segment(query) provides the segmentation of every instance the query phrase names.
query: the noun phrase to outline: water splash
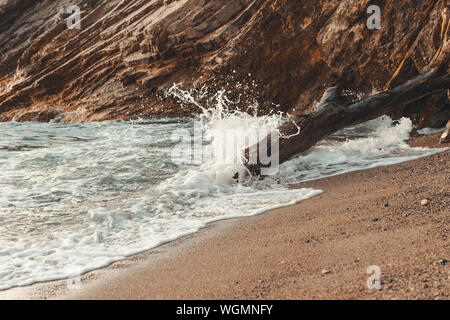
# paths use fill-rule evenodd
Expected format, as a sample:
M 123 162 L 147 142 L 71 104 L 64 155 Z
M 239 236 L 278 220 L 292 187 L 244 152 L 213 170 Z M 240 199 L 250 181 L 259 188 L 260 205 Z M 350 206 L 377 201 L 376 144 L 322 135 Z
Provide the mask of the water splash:
M 224 171 L 220 174 L 222 177 L 225 172 L 234 176 L 238 173 L 246 170 L 243 165 L 246 161 L 244 154 L 244 150 L 249 147 L 256 144 L 270 133 L 279 135 L 279 128 L 290 116 L 281 112 L 274 112 L 264 115 L 259 115 L 259 106 L 256 100 L 252 99 L 246 109 L 251 111 L 247 113 L 236 108 L 241 102 L 239 97 L 235 102 L 227 96 L 227 91 L 222 89 L 212 93 L 207 87 L 203 87 L 196 89 L 183 90 L 179 84 L 175 84 L 166 91 L 165 96 L 176 99 L 177 103 L 184 105 L 194 106 L 198 108 L 202 111 L 198 118 L 205 139 L 211 143 L 213 157 L 208 166 Z M 224 181 L 236 181 L 229 177 L 222 180 Z M 237 87 L 242 86 L 237 83 Z M 300 129 L 296 134 L 300 133 Z

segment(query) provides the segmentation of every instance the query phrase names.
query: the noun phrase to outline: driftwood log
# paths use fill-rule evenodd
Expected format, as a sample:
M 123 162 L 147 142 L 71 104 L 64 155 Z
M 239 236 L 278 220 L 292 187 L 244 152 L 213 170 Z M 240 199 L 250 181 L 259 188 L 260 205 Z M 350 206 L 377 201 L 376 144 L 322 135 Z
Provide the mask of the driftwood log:
M 416 77 L 403 84 L 391 88 L 389 84 L 394 82 L 400 72 L 401 66 L 389 82 L 384 91 L 373 95 L 368 98 L 346 106 L 342 104 L 340 87 L 333 87 L 326 90 L 320 102 L 311 113 L 299 116 L 292 117 L 279 128 L 279 150 L 278 155 L 280 164 L 309 149 L 321 140 L 343 128 L 356 125 L 389 113 L 436 91 L 450 88 L 449 65 L 450 52 L 449 29 L 449 11 L 447 7 L 443 9 L 442 16 L 441 46 L 428 66 Z M 259 161 L 259 147 L 267 148 L 269 155 L 272 137 L 269 135 L 256 145 L 247 148 L 244 154 L 247 160 L 246 168 L 254 175 L 259 175 L 264 165 Z M 258 159 L 256 162 L 248 163 L 248 159 Z

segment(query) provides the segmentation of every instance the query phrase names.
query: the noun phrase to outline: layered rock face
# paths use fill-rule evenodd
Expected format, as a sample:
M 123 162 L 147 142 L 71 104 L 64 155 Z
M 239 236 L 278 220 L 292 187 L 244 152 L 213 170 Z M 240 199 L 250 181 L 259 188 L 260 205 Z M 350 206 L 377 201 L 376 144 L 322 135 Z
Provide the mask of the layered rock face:
M 311 109 L 327 87 L 338 84 L 345 87 L 350 99 L 356 99 L 394 84 L 390 81 L 397 70 L 399 75 L 394 82 L 406 81 L 419 73 L 433 57 L 440 45 L 443 0 L 399 1 L 395 0 L 119 0 L 5 0 L 0 7 L 0 120 L 91 121 L 159 116 L 181 116 L 201 111 L 193 105 L 181 106 L 176 100 L 163 98 L 161 93 L 174 83 L 182 83 L 186 89 L 207 85 L 211 91 L 228 88 L 233 96 L 237 82 L 253 84 L 246 94 L 259 101 L 263 111 L 278 110 L 299 114 Z M 443 126 L 450 117 L 450 106 L 447 92 L 442 91 L 408 106 L 394 116 L 411 116 L 419 126 Z M 365 11 L 371 3 L 381 7 L 381 30 L 368 30 L 366 23 L 370 15 Z M 81 29 L 68 29 L 66 9 L 75 4 L 81 9 Z M 239 107 L 245 110 L 247 106 L 244 98 Z

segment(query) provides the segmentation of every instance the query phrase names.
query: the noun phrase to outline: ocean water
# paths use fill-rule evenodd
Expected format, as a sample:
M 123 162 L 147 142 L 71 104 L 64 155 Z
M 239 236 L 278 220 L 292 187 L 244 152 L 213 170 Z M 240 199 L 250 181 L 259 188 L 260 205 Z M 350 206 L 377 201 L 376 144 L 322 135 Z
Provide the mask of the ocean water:
M 321 190 L 289 188 L 290 184 L 372 167 L 402 162 L 437 153 L 443 149 L 411 148 L 405 143 L 412 129 L 412 122 L 406 118 L 395 124 L 386 116 L 337 133 L 308 152 L 281 165 L 278 174 L 261 179 L 247 177 L 237 181 L 233 178 L 236 172 L 245 172 L 241 164 L 220 164 L 214 156 L 221 146 L 214 133 L 218 129 L 261 127 L 275 128 L 285 119 L 280 115 L 262 117 L 224 110 L 219 103 L 214 112 L 206 111 L 202 116 L 200 130 L 195 119 L 170 119 L 72 124 L 46 123 L 0 123 L 0 290 L 45 281 L 73 277 L 159 245 L 163 243 L 197 231 L 211 221 L 229 218 L 259 214 L 271 209 L 293 204 L 321 193 Z M 180 162 L 173 150 L 192 148 L 192 155 L 202 152 L 203 160 L 190 163 Z M 181 131 L 194 134 L 199 129 L 202 137 L 201 148 L 193 146 L 190 141 L 180 141 L 174 134 Z

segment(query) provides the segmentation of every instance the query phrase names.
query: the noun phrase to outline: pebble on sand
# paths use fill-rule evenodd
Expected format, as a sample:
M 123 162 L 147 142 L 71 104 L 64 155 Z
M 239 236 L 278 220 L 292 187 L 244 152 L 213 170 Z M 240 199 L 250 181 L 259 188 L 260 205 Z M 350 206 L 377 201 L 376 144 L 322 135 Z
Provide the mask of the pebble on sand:
M 421 205 L 424 206 L 428 206 L 431 202 L 431 201 L 427 199 L 423 199 L 421 202 Z
M 323 269 L 321 273 L 323 274 L 323 275 L 331 273 L 331 271 L 324 269 L 324 271 Z
M 447 259 L 439 259 L 437 262 L 438 264 L 445 265 L 449 262 L 448 261 Z

